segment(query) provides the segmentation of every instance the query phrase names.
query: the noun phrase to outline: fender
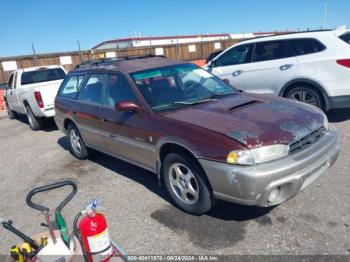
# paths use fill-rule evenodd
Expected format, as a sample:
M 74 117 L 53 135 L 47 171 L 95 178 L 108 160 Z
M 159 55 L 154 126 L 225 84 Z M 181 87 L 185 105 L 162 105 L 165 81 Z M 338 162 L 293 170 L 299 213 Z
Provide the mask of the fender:
M 156 146 L 155 148 L 157 157 L 156 166 L 156 171 L 158 179 L 158 181 L 161 185 L 161 170 L 162 168 L 160 156 L 160 150 L 163 145 L 168 144 L 173 144 L 183 148 L 190 152 L 196 159 L 200 158 L 199 154 L 198 154 L 194 148 L 191 148 L 191 145 L 185 141 L 180 141 L 179 139 L 175 139 L 171 137 L 164 137 L 157 141 Z
M 277 95 L 283 97 L 285 90 L 291 86 L 297 83 L 303 83 L 311 85 L 317 88 L 321 93 L 323 97 L 325 102 L 326 110 L 328 110 L 330 106 L 330 103 L 328 98 L 329 96 L 324 87 L 319 83 L 313 80 L 306 78 L 296 78 L 298 79 L 294 79 L 288 82 L 281 88 L 279 94 Z

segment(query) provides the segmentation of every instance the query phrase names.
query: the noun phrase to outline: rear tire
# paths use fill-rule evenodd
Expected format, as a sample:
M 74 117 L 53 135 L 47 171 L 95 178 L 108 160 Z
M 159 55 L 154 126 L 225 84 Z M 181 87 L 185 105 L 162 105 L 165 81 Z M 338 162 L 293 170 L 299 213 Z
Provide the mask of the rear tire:
M 72 155 L 73 155 L 77 158 L 83 160 L 87 159 L 88 155 L 88 150 L 81 136 L 79 131 L 75 125 L 71 124 L 70 124 L 67 129 L 67 136 L 69 143 L 70 147 L 70 151 Z
M 319 107 L 320 108 L 324 111 L 325 110 L 325 106 L 322 95 L 320 92 L 306 85 L 301 85 L 294 87 L 287 92 L 285 96 L 285 97 L 302 102 Z
M 33 131 L 41 130 L 43 128 L 44 124 L 44 122 L 42 118 L 38 117 L 35 116 L 32 111 L 30 107 L 28 106 L 26 106 L 26 109 L 27 119 L 29 123 L 30 127 Z
M 200 215 L 209 211 L 213 206 L 215 202 L 209 183 L 206 178 L 205 174 L 197 163 L 190 157 L 185 154 L 180 155 L 175 153 L 170 153 L 163 159 L 163 180 L 166 188 L 171 198 L 178 207 L 184 211 L 194 215 Z
M 15 112 L 12 110 L 11 109 L 8 104 L 7 102 L 6 104 L 6 108 L 9 119 L 11 119 L 11 120 L 16 118 L 17 116 L 16 112 Z

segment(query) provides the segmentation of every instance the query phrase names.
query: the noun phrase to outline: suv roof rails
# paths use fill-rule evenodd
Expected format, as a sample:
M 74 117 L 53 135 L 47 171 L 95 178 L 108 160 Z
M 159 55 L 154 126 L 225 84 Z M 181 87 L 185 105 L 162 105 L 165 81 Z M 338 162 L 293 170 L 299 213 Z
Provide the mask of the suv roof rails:
M 276 34 L 263 36 L 259 36 L 251 39 L 245 40 L 243 41 L 246 41 L 254 39 L 258 39 L 271 37 L 276 36 L 291 35 L 296 34 L 307 33 L 322 32 L 326 32 L 333 31 L 333 29 L 321 29 L 317 30 L 309 30 L 299 31 L 295 31 L 280 33 L 277 32 Z
M 88 60 L 84 61 L 75 67 L 76 68 L 81 68 L 90 66 L 94 66 L 103 64 L 107 65 L 114 64 L 121 61 L 127 60 L 131 60 L 147 58 L 156 57 L 161 57 L 165 58 L 166 57 L 162 55 L 158 55 L 149 54 L 145 55 L 141 55 L 129 56 L 125 56 L 110 58 L 105 58 Z

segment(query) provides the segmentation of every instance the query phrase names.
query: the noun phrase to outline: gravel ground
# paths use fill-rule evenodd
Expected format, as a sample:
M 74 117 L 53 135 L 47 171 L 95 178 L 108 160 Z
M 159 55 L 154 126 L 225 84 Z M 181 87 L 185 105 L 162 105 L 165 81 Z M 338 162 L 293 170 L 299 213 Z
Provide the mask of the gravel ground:
M 341 153 L 335 165 L 323 176 L 296 197 L 273 209 L 264 209 L 253 207 L 247 207 L 221 202 L 209 214 L 197 217 L 186 214 L 173 207 L 163 189 L 157 185 L 156 176 L 144 170 L 98 152 L 88 160 L 82 161 L 76 159 L 67 151 L 68 145 L 64 135 L 51 123 L 45 131 L 32 132 L 24 119 L 16 120 L 9 120 L 4 111 L 0 111 L 0 192 L 1 206 L 0 217 L 12 219 L 15 225 L 30 235 L 46 230 L 38 225 L 44 221 L 43 215 L 25 205 L 25 196 L 32 188 L 58 180 L 73 179 L 77 181 L 79 190 L 76 196 L 67 206 L 63 212 L 70 225 L 75 214 L 89 203 L 95 197 L 102 199 L 101 206 L 106 215 L 112 238 L 129 254 L 209 254 L 213 255 L 242 254 L 293 254 L 316 255 L 327 254 L 350 255 L 350 178 L 349 174 L 350 166 L 349 156 L 350 144 L 350 111 L 332 111 L 329 116 L 331 122 L 338 128 L 340 144 L 342 145 Z M 11 245 L 19 242 L 15 236 L 1 228 L 0 254 L 7 254 Z M 61 190 L 35 199 L 54 208 L 67 191 Z

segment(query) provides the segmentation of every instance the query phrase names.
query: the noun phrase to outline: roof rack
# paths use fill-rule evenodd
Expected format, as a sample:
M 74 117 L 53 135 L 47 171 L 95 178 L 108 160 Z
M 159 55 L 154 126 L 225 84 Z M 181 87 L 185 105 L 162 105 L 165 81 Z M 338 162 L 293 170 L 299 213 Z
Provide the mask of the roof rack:
M 100 64 L 107 65 L 114 64 L 121 61 L 130 60 L 141 59 L 145 58 L 158 57 L 166 57 L 162 55 L 158 55 L 148 54 L 146 55 L 141 55 L 129 56 L 125 56 L 110 58 L 105 58 L 88 60 L 84 61 L 75 67 L 76 68 L 81 68 L 91 66 L 102 65 Z
M 277 36 L 291 35 L 296 34 L 307 33 L 322 32 L 326 32 L 333 31 L 333 29 L 320 29 L 318 30 L 313 30 L 297 31 L 293 31 L 280 33 L 276 32 L 278 33 L 271 35 L 258 36 L 252 39 L 256 39 L 267 38 Z M 252 40 L 250 39 L 246 39 L 248 40 L 243 40 L 245 41 Z

